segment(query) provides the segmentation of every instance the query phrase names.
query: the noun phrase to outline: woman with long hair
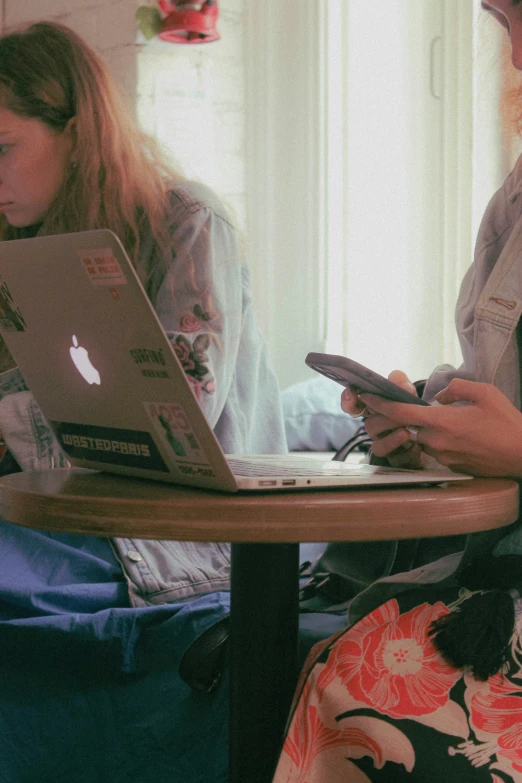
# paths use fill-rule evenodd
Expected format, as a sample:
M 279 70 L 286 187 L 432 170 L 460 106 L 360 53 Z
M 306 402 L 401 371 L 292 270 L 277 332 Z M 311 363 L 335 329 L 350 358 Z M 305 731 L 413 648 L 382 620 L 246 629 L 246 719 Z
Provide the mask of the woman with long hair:
M 229 546 L 205 543 L 102 539 L 21 529 L 0 521 L 0 777 L 7 783 L 35 780 L 45 783 L 137 780 L 141 783 L 182 780 L 186 783 L 227 780 L 227 688 L 203 695 L 193 693 L 177 674 L 181 657 L 195 638 L 227 613 L 230 563 Z M 138 129 L 101 58 L 75 32 L 57 23 L 41 22 L 0 37 L 0 243 L 26 237 L 108 228 L 121 238 L 209 422 L 226 453 L 275 453 L 287 450 L 278 390 L 263 340 L 254 322 L 248 276 L 242 257 L 242 243 L 229 214 L 214 192 L 170 169 L 154 142 Z M 0 338 L 0 426 L 2 433 L 0 472 L 66 465 L 66 460 L 9 353 Z
M 519 522 L 507 532 L 499 531 L 487 541 L 471 536 L 468 548 L 412 571 L 375 582 L 350 602 L 348 629 L 314 648 L 303 673 L 274 783 L 400 783 L 439 783 L 446 780 L 462 783 L 522 783 L 522 536 Z M 458 370 L 444 364 L 428 378 L 423 397 L 438 404 L 426 407 L 397 403 L 347 388 L 341 397 L 344 410 L 352 416 L 364 415 L 374 455 L 396 466 L 421 470 L 431 461 L 476 476 L 522 478 L 521 348 L 522 276 L 522 161 L 520 157 L 511 174 L 489 204 L 478 234 L 474 262 L 463 281 L 457 308 L 457 323 L 464 362 Z M 522 71 L 522 0 L 483 0 L 482 5 L 505 29 L 511 45 L 513 67 Z M 403 372 L 394 371 L 389 378 L 415 394 L 415 389 Z M 512 94 L 521 117 L 521 89 Z

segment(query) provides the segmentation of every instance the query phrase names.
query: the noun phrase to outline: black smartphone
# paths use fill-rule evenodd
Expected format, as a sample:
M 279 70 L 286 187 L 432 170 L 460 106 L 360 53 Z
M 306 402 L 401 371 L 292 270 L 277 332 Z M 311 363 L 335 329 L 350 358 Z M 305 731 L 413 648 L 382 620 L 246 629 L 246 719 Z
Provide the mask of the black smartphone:
M 360 392 L 365 392 L 374 394 L 393 401 L 415 404 L 425 406 L 430 404 L 413 394 L 408 392 L 379 374 L 352 360 L 343 356 L 312 352 L 307 355 L 305 360 L 307 365 L 316 371 L 333 380 L 345 387 L 349 386 Z

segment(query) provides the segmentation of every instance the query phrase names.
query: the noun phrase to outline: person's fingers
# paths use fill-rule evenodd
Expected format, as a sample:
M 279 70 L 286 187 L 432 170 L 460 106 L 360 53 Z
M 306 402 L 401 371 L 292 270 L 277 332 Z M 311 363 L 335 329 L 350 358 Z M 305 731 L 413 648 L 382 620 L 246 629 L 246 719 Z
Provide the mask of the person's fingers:
M 381 437 L 373 440 L 372 451 L 377 457 L 385 457 L 408 442 L 410 441 L 410 434 L 405 429 L 401 428 L 400 429 L 396 429 Z
M 386 434 L 398 429 L 396 422 L 381 415 L 375 413 L 368 416 L 365 420 L 365 428 L 368 435 L 373 439 L 381 438 Z
M 414 404 L 391 401 L 379 396 L 363 392 L 360 396 L 361 401 L 374 411 L 390 419 L 395 422 L 395 426 L 425 426 L 431 423 L 436 415 L 434 407 Z
M 367 406 L 361 400 L 358 393 L 350 387 L 346 387 L 341 394 L 341 407 L 344 412 L 353 417 L 359 417 L 365 413 Z
M 416 389 L 414 385 L 403 371 L 399 370 L 393 370 L 388 377 L 389 380 L 402 388 L 410 393 L 417 395 Z
M 464 401 L 477 403 L 482 401 L 491 391 L 491 385 L 476 382 L 463 379 L 453 379 L 446 388 L 442 390 L 435 396 L 435 400 L 441 404 L 446 405 Z

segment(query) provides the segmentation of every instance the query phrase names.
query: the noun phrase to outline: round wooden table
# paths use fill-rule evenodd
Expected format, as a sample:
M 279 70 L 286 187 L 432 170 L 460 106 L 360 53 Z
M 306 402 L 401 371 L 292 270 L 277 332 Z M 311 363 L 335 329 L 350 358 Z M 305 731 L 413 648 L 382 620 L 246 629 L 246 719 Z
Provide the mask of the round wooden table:
M 39 529 L 101 536 L 166 540 L 232 541 L 230 657 L 230 783 L 269 783 L 273 773 L 296 680 L 299 542 L 362 541 L 431 537 L 491 530 L 512 524 L 519 515 L 518 483 L 503 479 L 477 479 L 434 486 L 236 494 L 185 488 L 77 469 L 13 473 L 0 479 L 0 516 L 8 522 Z
M 504 479 L 474 479 L 440 485 L 387 488 L 286 491 L 225 494 L 209 490 L 193 489 L 79 469 L 56 469 L 12 474 L 0 478 L 0 515 L 10 522 L 39 529 L 103 536 L 167 540 L 266 542 L 365 541 L 440 536 L 494 529 L 514 521 L 518 515 L 518 483 Z

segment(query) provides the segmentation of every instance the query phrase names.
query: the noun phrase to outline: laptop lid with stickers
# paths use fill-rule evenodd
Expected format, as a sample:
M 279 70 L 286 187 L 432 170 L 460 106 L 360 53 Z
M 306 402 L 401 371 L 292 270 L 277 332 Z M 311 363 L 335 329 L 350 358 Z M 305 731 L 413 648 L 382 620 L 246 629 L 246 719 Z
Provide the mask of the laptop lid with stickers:
M 118 238 L 108 230 L 95 231 L 11 241 L 0 245 L 0 330 L 27 383 L 72 464 L 144 477 L 235 491 L 238 487 L 219 445 L 200 408 L 188 380 Z
M 301 489 L 324 486 L 372 486 L 380 484 L 440 483 L 445 480 L 470 477 L 341 463 L 328 460 L 314 462 L 298 457 L 226 457 L 203 413 L 185 373 L 120 241 L 109 229 L 40 237 L 0 243 L 0 332 L 68 458 L 73 465 L 156 480 L 229 491 L 250 490 Z

